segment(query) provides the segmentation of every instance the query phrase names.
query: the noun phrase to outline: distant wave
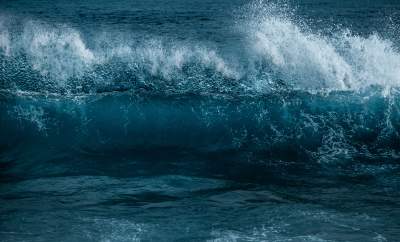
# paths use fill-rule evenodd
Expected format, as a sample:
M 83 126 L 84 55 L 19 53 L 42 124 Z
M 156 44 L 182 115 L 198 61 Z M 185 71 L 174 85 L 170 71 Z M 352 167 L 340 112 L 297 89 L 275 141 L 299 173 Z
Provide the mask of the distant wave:
M 357 90 L 372 86 L 378 86 L 389 88 L 400 86 L 400 53 L 391 41 L 373 33 L 368 37 L 363 37 L 352 34 L 350 30 L 345 29 L 330 36 L 315 33 L 304 23 L 291 17 L 289 9 L 276 4 L 255 3 L 247 6 L 243 12 L 244 17 L 237 25 L 237 30 L 243 35 L 243 52 L 224 54 L 222 50 L 208 47 L 201 43 L 171 42 L 162 38 L 143 39 L 140 43 L 128 39 L 110 40 L 105 37 L 98 37 L 95 45 L 89 47 L 79 29 L 60 24 L 56 26 L 33 20 L 24 22 L 21 31 L 13 31 L 12 20 L 7 20 L 5 16 L 0 18 L 0 60 L 1 64 L 0 83 L 2 89 L 9 89 L 46 92 L 78 93 L 136 89 L 161 90 L 170 93 L 263 93 L 281 89 L 296 89 L 312 91 Z

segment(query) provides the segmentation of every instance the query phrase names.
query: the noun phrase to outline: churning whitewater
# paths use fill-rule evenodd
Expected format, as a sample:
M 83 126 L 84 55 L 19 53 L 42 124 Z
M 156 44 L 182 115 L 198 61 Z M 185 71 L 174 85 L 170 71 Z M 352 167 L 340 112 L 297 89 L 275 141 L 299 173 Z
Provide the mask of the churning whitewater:
M 398 49 L 392 42 L 373 33 L 365 37 L 355 35 L 348 29 L 340 29 L 330 36 L 312 32 L 303 20 L 292 19 L 290 11 L 277 5 L 259 3 L 244 7 L 241 14 L 246 16 L 231 29 L 241 35 L 240 47 L 243 51 L 226 54 L 222 49 L 209 47 L 202 43 L 165 39 L 161 36 L 132 37 L 137 33 L 121 34 L 121 38 L 111 38 L 116 34 L 101 31 L 94 33 L 90 40 L 85 40 L 79 29 L 63 24 L 47 23 L 43 21 L 21 19 L 8 15 L 2 15 L 0 19 L 0 48 L 2 55 L 1 85 L 3 90 L 35 91 L 42 93 L 90 93 L 94 92 L 145 88 L 168 93 L 239 93 L 243 95 L 269 92 L 277 87 L 312 91 L 331 90 L 359 90 L 374 86 L 386 88 L 398 87 L 400 83 L 400 55 Z
M 296 0 L 286 1 L 185 1 L 181 0 L 127 1 L 39 1 L 15 0 L 0 3 L 0 241 L 338 241 L 396 241 L 400 239 L 400 60 L 400 4 L 393 0 L 371 1 Z

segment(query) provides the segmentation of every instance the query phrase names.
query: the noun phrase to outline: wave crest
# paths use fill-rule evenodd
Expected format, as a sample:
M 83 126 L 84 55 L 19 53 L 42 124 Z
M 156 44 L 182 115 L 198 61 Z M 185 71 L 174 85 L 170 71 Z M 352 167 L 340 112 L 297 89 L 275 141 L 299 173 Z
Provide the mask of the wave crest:
M 151 39 L 138 43 L 121 40 L 115 43 L 106 39 L 97 38 L 92 41 L 97 43 L 89 47 L 79 31 L 67 26 L 52 27 L 42 23 L 31 21 L 26 23 L 21 34 L 15 33 L 16 42 L 10 43 L 8 39 L 8 29 L 0 25 L 0 47 L 7 55 L 1 60 L 11 69 L 18 69 L 17 76 L 3 73 L 2 80 L 14 78 L 8 82 L 14 82 L 18 88 L 27 86 L 26 79 L 30 79 L 29 84 L 44 90 L 50 85 L 53 90 L 75 91 L 85 86 L 89 89 L 100 89 L 108 85 L 118 85 L 122 83 L 129 86 L 133 86 L 140 82 L 159 88 L 166 86 L 180 86 L 186 89 L 206 89 L 208 85 L 218 86 L 207 79 L 216 82 L 239 78 L 239 73 L 214 50 L 197 44 L 193 45 L 182 43 L 167 43 L 163 40 L 158 38 Z M 22 79 L 25 83 L 19 83 Z
M 21 32 L 14 31 L 0 20 L 0 60 L 3 64 L 3 70 L 0 74 L 0 83 L 3 90 L 12 88 L 49 92 L 96 92 L 100 90 L 122 90 L 140 88 L 160 90 L 182 93 L 239 93 L 243 95 L 292 88 L 310 91 L 359 90 L 369 86 L 400 87 L 400 53 L 394 44 L 375 33 L 367 37 L 358 36 L 345 29 L 329 36 L 313 32 L 302 20 L 295 20 L 288 5 L 268 4 L 259 2 L 245 9 L 246 19 L 237 24 L 246 30 L 242 32 L 242 50 L 225 53 L 221 50 L 207 47 L 203 44 L 194 41 L 190 42 L 171 41 L 166 38 L 144 38 L 134 41 L 124 37 L 114 40 L 102 35 L 84 36 L 79 30 L 64 25 L 52 26 L 36 21 L 25 22 Z M 237 44 L 229 42 L 234 40 L 227 40 L 226 45 Z
M 373 85 L 396 87 L 400 86 L 400 54 L 391 41 L 383 39 L 375 33 L 366 38 L 352 34 L 350 30 L 345 29 L 330 36 L 326 36 L 311 32 L 305 23 L 293 20 L 285 10 L 277 11 L 277 5 L 266 5 L 261 3 L 252 6 L 252 9 L 262 9 L 253 14 L 245 25 L 249 41 L 256 63 L 261 63 L 261 71 L 271 71 L 278 78 L 297 88 L 304 89 L 356 90 Z

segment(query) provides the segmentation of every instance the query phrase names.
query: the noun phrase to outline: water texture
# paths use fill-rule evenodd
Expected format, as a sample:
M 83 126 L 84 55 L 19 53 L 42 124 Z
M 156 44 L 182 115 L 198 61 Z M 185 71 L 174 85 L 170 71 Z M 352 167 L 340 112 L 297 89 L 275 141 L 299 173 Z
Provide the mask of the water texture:
M 400 241 L 400 2 L 393 0 L 369 1 L 300 0 L 282 1 L 206 0 L 94 1 L 0 0 L 0 241 Z

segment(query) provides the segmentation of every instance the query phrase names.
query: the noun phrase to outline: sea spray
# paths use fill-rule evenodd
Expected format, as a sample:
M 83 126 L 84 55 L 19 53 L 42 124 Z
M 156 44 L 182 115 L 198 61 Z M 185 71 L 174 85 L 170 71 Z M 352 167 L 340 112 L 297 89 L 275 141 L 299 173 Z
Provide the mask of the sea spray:
M 181 93 L 240 93 L 244 95 L 269 92 L 280 88 L 314 91 L 348 90 L 355 91 L 371 86 L 380 86 L 390 88 L 399 86 L 400 55 L 395 45 L 390 40 L 384 39 L 374 32 L 368 37 L 357 36 L 347 29 L 342 29 L 328 36 L 313 32 L 303 20 L 293 17 L 293 10 L 277 4 L 259 2 L 246 6 L 241 14 L 246 16 L 236 23 L 236 31 L 242 35 L 242 50 L 228 55 L 221 50 L 208 47 L 202 43 L 175 41 L 171 42 L 159 37 L 130 41 L 126 38 L 117 40 L 107 38 L 111 35 L 100 34 L 92 37 L 91 42 L 102 43 L 97 45 L 89 44 L 80 30 L 66 25 L 51 25 L 38 21 L 22 21 L 22 32 L 12 33 L 14 41 L 10 42 L 12 29 L 1 23 L 0 39 L 3 67 L 14 73 L 13 80 L 8 73 L 2 77 L 2 89 L 16 88 L 23 90 L 70 93 L 124 90 L 142 88 Z M 29 83 L 24 80 L 31 76 Z

